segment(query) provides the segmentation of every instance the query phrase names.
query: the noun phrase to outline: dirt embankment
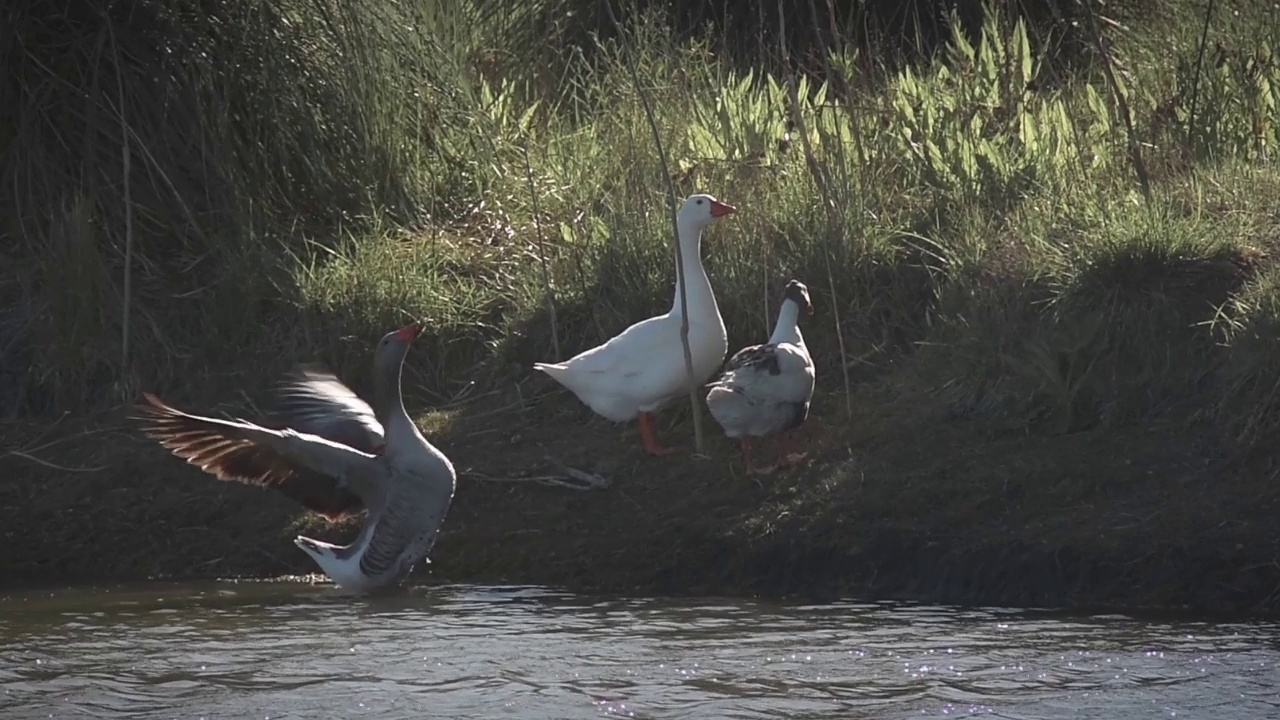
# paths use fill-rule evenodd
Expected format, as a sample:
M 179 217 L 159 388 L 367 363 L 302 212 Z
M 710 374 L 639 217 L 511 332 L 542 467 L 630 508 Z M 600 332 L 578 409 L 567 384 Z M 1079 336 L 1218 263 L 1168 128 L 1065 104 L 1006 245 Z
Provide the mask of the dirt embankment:
M 534 583 L 610 592 L 798 595 L 818 600 L 842 596 L 914 598 L 937 602 L 1271 614 L 1280 609 L 1280 490 L 1262 469 L 1216 455 L 1206 439 L 1188 436 L 1184 425 L 1035 436 L 953 416 L 929 400 L 868 386 L 855 397 L 853 417 L 843 415 L 843 397 L 820 396 L 805 434 L 811 457 L 805 466 L 762 478 L 745 475 L 735 449 L 709 422 L 710 458 L 644 456 L 633 430 L 597 421 L 569 398 L 530 378 L 520 394 L 494 395 L 423 423 L 461 471 L 456 499 L 429 566 L 417 570 L 416 580 Z M 56 430 L 59 435 L 83 434 L 30 455 L 75 472 L 12 455 L 0 460 L 0 519 L 6 551 L 0 576 L 7 585 L 169 577 L 262 576 L 315 571 L 291 539 L 300 530 L 338 541 L 350 537 L 355 527 L 328 527 L 270 492 L 213 481 L 137 436 L 119 412 Z M 607 489 L 576 491 L 538 480 L 563 475 L 563 465 L 609 478 Z M 673 443 L 691 446 L 687 411 L 676 410 L 659 430 Z M 32 447 L 35 426 L 12 424 L 4 432 L 16 447 Z

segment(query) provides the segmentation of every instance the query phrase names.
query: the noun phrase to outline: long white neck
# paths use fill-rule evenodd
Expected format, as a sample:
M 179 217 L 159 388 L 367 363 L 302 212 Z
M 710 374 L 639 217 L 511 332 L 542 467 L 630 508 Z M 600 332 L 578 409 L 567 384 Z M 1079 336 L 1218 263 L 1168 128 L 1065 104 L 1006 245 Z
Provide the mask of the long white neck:
M 401 380 L 403 357 L 403 351 L 397 356 L 384 360 L 375 370 L 375 403 L 376 407 L 375 412 L 380 423 L 384 426 L 388 444 L 400 444 L 404 439 L 394 440 L 392 438 L 402 438 L 414 426 L 404 406 L 401 388 Z
M 786 299 L 782 303 L 776 325 L 769 339 L 769 343 L 787 343 L 803 345 L 803 338 L 798 325 L 798 320 L 800 308 L 796 302 L 790 299 Z
M 681 221 L 678 225 L 679 239 L 684 278 L 687 285 L 685 292 L 691 320 L 711 316 L 719 317 L 718 308 L 711 286 L 700 257 L 701 227 Z M 672 317 L 678 317 L 682 314 L 680 273 L 678 269 L 671 313 Z

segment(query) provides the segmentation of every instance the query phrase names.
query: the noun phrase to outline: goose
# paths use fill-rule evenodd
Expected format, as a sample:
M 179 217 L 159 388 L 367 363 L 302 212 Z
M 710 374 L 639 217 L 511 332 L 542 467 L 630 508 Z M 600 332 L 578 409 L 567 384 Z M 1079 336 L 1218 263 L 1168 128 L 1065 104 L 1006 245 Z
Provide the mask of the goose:
M 312 366 L 297 367 L 279 388 L 279 409 L 286 426 L 276 430 L 241 419 L 218 419 L 191 414 L 171 407 L 150 392 L 138 406 L 143 433 L 179 457 L 224 481 L 233 481 L 273 489 L 333 521 L 368 510 L 357 539 L 343 547 L 299 535 L 294 541 L 340 589 L 357 593 L 371 592 L 398 585 L 417 562 L 426 559 L 453 499 L 457 476 L 450 460 L 422 436 L 404 409 L 401 391 L 401 369 L 409 347 L 422 329 L 416 322 L 384 335 L 374 352 L 375 411 L 332 374 Z
M 561 363 L 535 363 L 533 368 L 552 377 L 596 413 L 614 423 L 637 419 L 644 450 L 653 455 L 664 455 L 675 451 L 659 444 L 655 435 L 653 413 L 673 398 L 687 391 L 688 380 L 680 334 L 682 319 L 680 276 L 678 272 L 671 311 L 636 323 L 603 344 L 587 350 Z M 701 259 L 701 231 L 715 219 L 735 213 L 737 209 L 707 194 L 695 194 L 686 199 L 676 217 L 688 306 L 689 326 L 688 338 L 695 384 L 704 384 L 722 363 L 728 346 L 725 327 Z
M 754 439 L 775 435 L 780 464 L 794 463 L 804 459 L 805 453 L 787 453 L 786 442 L 787 433 L 797 428 L 806 420 L 815 385 L 815 368 L 798 325 L 799 312 L 814 313 L 807 286 L 792 279 L 785 288 L 783 300 L 775 327 L 767 343 L 743 348 L 731 357 L 722 376 L 711 384 L 706 400 L 710 413 L 728 436 L 739 440 L 748 473 L 768 474 L 777 466 L 752 467 L 751 446 Z

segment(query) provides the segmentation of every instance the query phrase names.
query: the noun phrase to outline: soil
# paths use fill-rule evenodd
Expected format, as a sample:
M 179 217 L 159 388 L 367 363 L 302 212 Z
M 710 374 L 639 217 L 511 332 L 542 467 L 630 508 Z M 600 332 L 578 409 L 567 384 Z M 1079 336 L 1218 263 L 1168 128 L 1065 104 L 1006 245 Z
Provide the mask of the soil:
M 1280 490 L 1268 469 L 1224 456 L 1180 422 L 1045 436 L 957 415 L 935 400 L 874 383 L 857 390 L 847 414 L 843 394 L 818 396 L 799 443 L 809 454 L 801 465 L 766 476 L 747 475 L 734 445 L 705 417 L 707 457 L 693 456 L 690 412 L 681 405 L 659 415 L 660 438 L 683 452 L 656 458 L 642 453 L 635 427 L 604 423 L 544 378 L 531 377 L 505 391 L 422 416 L 423 431 L 453 459 L 460 475 L 455 500 L 428 565 L 419 566 L 412 581 L 543 584 L 587 592 L 666 594 L 766 595 L 824 601 L 842 597 L 914 599 L 928 602 L 1129 611 L 1155 609 L 1203 614 L 1274 615 L 1280 608 Z M 0 523 L 6 548 L 0 585 L 21 586 L 159 578 L 264 577 L 317 571 L 291 540 L 299 532 L 336 542 L 353 537 L 358 523 L 333 526 L 269 491 L 213 480 L 137 435 L 123 409 L 72 422 L 9 422 L 5 445 L 25 450 L 0 457 Z M 584 490 L 562 484 L 588 473 L 607 480 L 608 487 Z

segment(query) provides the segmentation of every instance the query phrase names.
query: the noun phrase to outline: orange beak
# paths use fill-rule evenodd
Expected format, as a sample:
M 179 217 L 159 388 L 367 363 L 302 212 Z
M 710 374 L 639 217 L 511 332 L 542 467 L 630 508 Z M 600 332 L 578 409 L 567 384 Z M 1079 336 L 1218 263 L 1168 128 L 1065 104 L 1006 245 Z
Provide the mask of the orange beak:
M 422 327 L 421 322 L 414 322 L 398 330 L 394 333 L 394 337 L 398 340 L 403 341 L 410 341 L 416 338 L 420 332 Z
M 736 212 L 736 208 L 734 206 L 718 201 L 712 200 L 710 212 L 713 217 L 722 217 Z

